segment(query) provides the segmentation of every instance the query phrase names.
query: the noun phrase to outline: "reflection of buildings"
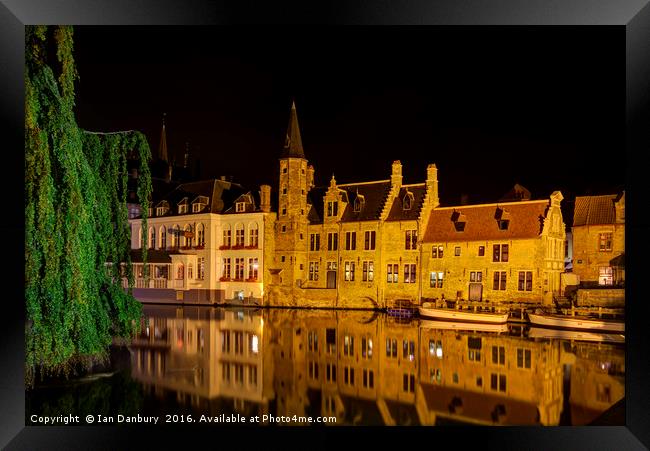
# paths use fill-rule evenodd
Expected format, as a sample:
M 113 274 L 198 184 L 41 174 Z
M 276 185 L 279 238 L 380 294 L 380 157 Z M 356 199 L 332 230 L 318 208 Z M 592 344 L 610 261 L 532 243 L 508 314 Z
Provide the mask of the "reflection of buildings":
M 453 330 L 424 329 L 420 330 L 421 347 L 420 352 L 421 365 L 420 378 L 422 392 L 429 410 L 429 421 L 433 422 L 437 417 L 486 424 L 531 424 L 558 425 L 563 404 L 563 367 L 560 360 L 560 342 L 532 341 L 522 337 L 508 335 L 459 333 Z
M 570 399 L 572 424 L 577 425 L 588 424 L 594 420 L 613 404 L 617 402 L 625 396 L 625 355 L 623 349 L 608 345 L 588 343 L 574 344 L 572 351 L 575 355 L 575 362 L 571 372 Z
M 569 400 L 564 394 L 569 381 L 571 414 L 575 424 L 584 424 L 605 410 L 623 395 L 624 356 L 611 346 L 574 344 L 544 339 L 529 339 L 520 335 L 423 328 L 417 321 L 406 323 L 372 312 L 349 311 L 344 313 L 320 310 L 264 310 L 260 315 L 245 311 L 186 307 L 177 317 L 152 317 L 133 347 L 133 376 L 160 393 L 174 391 L 178 399 L 189 400 L 197 413 L 221 413 L 238 412 L 245 415 L 304 416 L 335 416 L 338 422 L 329 424 L 433 425 L 451 422 L 493 425 L 558 425 Z
M 215 408 L 214 401 L 218 401 L 216 409 L 223 408 L 225 400 L 235 411 L 242 412 L 251 410 L 257 414 L 267 413 L 269 396 L 264 392 L 264 364 L 262 356 L 263 321 L 261 315 L 255 315 L 250 312 L 200 309 L 190 307 L 180 308 L 176 309 L 177 316 L 151 316 L 146 319 L 140 334 L 132 343 L 132 376 L 161 396 L 169 392 L 176 393 L 177 400 L 181 402 L 189 401 L 195 408 Z M 228 413 L 220 411 L 212 413 Z

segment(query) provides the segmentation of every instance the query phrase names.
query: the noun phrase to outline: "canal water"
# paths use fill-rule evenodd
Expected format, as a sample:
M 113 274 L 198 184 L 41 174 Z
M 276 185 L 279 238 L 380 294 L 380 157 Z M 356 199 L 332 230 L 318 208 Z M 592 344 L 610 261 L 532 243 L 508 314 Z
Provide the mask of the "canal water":
M 361 425 L 437 425 L 460 424 L 501 425 L 588 425 L 624 397 L 625 344 L 573 336 L 516 324 L 493 329 L 465 324 L 396 319 L 380 312 L 294 309 L 260 309 L 165 306 L 146 305 L 139 335 L 128 347 L 117 348 L 110 370 L 66 383 L 48 383 L 26 392 L 26 425 L 31 415 L 79 415 L 82 419 L 88 415 L 111 417 L 158 416 L 160 422 L 227 423 L 244 421 L 267 425 L 289 425 L 310 424 Z

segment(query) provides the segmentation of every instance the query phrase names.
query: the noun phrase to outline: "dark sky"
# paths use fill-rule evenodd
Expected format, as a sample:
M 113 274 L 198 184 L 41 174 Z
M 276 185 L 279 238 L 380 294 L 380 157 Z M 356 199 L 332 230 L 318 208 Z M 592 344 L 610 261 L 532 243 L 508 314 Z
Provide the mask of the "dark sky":
M 331 27 L 234 27 L 75 27 L 75 53 L 80 79 L 77 89 L 77 119 L 82 128 L 98 131 L 137 129 L 147 134 L 153 153 L 158 150 L 162 112 L 167 112 L 168 148 L 180 158 L 187 140 L 193 159 L 200 158 L 202 177 L 229 175 L 252 189 L 265 182 L 276 186 L 278 162 L 288 120 L 291 97 L 295 97 L 306 156 L 315 167 L 317 184 L 326 184 L 333 172 L 340 183 L 390 178 L 390 163 L 397 158 L 403 163 L 404 183 L 424 181 L 427 163 L 435 162 L 438 167 L 442 202 L 457 203 L 462 193 L 467 193 L 471 202 L 494 201 L 517 182 L 531 189 L 534 198 L 545 197 L 559 188 L 566 196 L 613 192 L 624 185 L 625 93 L 625 36 L 623 27 L 407 27 L 339 28 Z

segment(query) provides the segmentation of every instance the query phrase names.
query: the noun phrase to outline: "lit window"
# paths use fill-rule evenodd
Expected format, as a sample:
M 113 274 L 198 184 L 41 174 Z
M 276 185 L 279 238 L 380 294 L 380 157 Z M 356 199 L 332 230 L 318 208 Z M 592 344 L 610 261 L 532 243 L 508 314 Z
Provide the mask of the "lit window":
M 430 275 L 430 287 L 433 288 L 443 288 L 443 283 L 444 273 L 442 272 L 431 272 Z
M 309 280 L 312 281 L 318 281 L 319 262 L 314 261 L 309 263 Z
M 236 205 L 236 212 L 245 212 L 245 203 L 243 202 L 237 202 Z
M 398 281 L 399 265 L 397 264 L 388 264 L 387 267 L 387 283 L 397 283 Z
M 600 267 L 599 270 L 599 284 L 602 285 L 613 285 L 613 268 L 611 267 Z
M 416 279 L 416 265 L 414 264 L 405 264 L 404 267 L 404 283 L 415 283 Z

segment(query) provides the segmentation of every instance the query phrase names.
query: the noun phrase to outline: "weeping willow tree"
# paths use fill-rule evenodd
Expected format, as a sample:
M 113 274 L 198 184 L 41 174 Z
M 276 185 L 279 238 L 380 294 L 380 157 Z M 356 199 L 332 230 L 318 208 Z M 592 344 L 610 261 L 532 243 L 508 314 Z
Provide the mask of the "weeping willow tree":
M 150 150 L 144 135 L 138 132 L 92 133 L 79 128 L 74 117 L 76 68 L 73 57 L 73 28 L 67 27 L 26 26 L 25 106 L 26 186 L 25 216 L 26 224 L 25 248 L 26 296 L 26 382 L 30 385 L 39 377 L 47 375 L 68 375 L 77 368 L 106 359 L 112 337 L 132 337 L 141 314 L 141 305 L 132 297 L 133 277 L 130 258 L 130 231 L 127 208 L 127 159 L 136 157 L 140 162 L 137 192 L 143 215 L 142 235 L 145 235 L 151 187 L 149 167 Z M 129 280 L 128 292 L 121 287 L 122 276 Z

